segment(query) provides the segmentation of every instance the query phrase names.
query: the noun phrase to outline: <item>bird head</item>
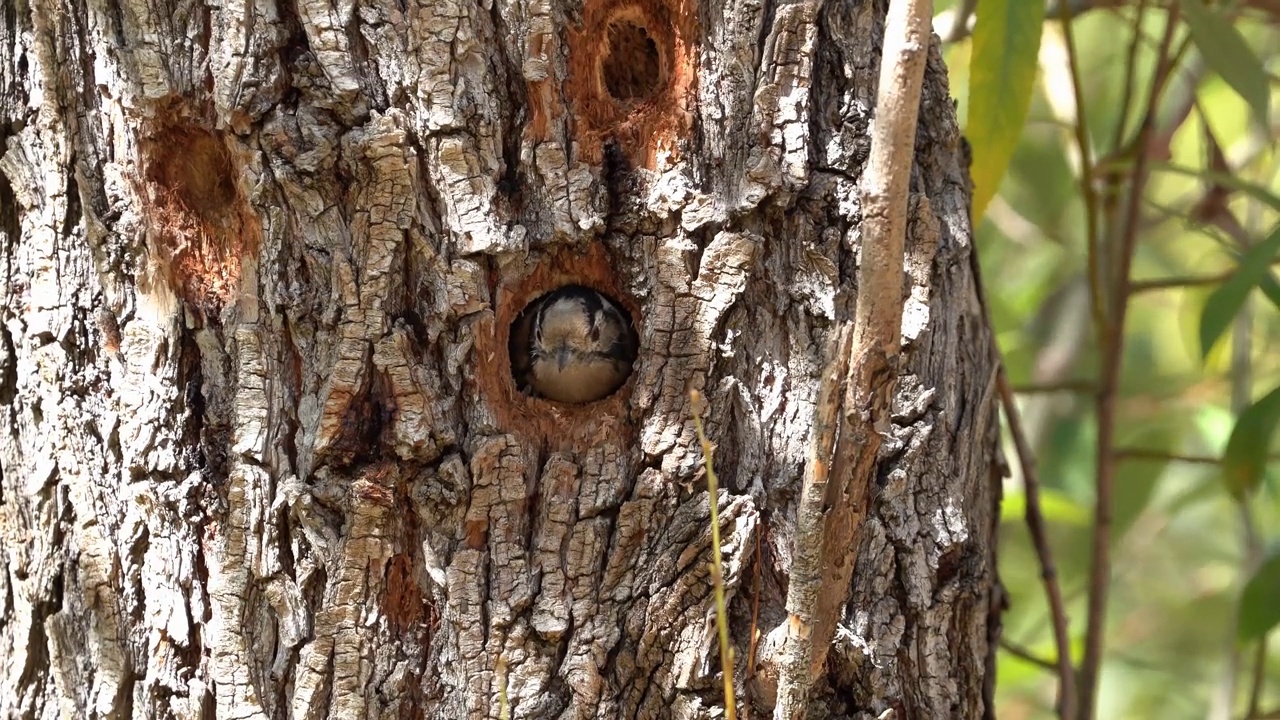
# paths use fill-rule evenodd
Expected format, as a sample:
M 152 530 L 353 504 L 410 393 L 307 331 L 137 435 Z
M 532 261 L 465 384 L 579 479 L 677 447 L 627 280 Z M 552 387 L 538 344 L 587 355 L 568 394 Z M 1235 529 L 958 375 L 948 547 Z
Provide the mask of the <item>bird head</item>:
M 572 403 L 589 402 L 606 396 L 615 391 L 629 376 L 636 351 L 636 337 L 627 316 L 612 300 L 594 290 L 570 284 L 540 298 L 530 310 L 531 318 L 527 347 L 528 367 L 524 377 L 531 390 L 549 399 Z
M 595 356 L 611 356 L 620 336 L 628 330 L 624 319 L 611 302 L 598 295 L 593 298 L 577 294 L 565 294 L 547 300 L 535 321 L 533 349 L 542 359 L 554 362 L 561 371 L 573 362 L 580 362 Z

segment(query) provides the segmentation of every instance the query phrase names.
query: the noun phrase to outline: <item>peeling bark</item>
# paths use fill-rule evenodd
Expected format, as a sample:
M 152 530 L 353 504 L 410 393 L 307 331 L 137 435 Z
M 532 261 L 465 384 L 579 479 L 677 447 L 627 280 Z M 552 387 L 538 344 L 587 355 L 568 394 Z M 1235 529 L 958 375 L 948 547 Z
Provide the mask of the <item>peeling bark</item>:
M 866 158 L 885 6 L 872 2 L 729 0 L 225 1 L 17 0 L 0 8 L 0 716 L 16 718 L 497 718 L 504 695 L 512 717 L 713 717 L 722 702 L 709 570 L 710 511 L 687 391 L 700 390 L 721 484 L 718 503 L 740 706 L 757 718 L 772 712 L 777 677 L 767 639 L 747 668 L 753 616 L 762 636 L 782 624 L 798 498 L 828 339 L 854 313 L 862 213 L 856 189 Z M 966 168 L 937 46 L 929 51 L 911 187 L 900 367 L 843 618 L 808 706 L 813 717 L 975 718 L 990 714 L 991 661 L 998 624 L 993 535 L 998 496 L 993 359 L 973 276 Z M 635 319 L 642 345 L 632 377 L 615 396 L 586 406 L 560 406 L 516 392 L 507 355 L 510 324 L 531 298 L 571 281 L 615 296 Z

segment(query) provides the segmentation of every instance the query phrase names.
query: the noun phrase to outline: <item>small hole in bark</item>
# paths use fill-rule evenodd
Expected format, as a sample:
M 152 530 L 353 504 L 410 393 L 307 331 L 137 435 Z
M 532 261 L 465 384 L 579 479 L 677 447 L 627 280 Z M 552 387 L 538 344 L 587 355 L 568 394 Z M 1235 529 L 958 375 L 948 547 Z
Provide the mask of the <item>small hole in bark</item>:
M 650 99 L 659 91 L 665 79 L 658 45 L 645 28 L 629 19 L 622 18 L 609 23 L 606 34 L 606 49 L 602 60 L 601 73 L 605 89 L 614 100 L 625 105 Z
M 590 403 L 610 396 L 622 386 L 630 375 L 638 344 L 636 332 L 629 314 L 617 300 L 585 286 L 570 284 L 536 297 L 517 316 L 510 327 L 509 344 L 512 378 L 523 393 L 563 403 L 578 404 Z

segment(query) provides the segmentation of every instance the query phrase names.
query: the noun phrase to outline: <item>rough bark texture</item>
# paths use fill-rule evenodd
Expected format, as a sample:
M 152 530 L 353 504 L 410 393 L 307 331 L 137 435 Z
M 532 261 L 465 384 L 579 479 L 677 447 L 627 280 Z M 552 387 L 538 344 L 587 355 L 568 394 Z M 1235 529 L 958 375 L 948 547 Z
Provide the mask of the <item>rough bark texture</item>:
M 782 622 L 797 496 L 828 337 L 853 312 L 861 214 L 855 188 L 866 157 L 884 6 L 871 1 L 694 0 L 9 0 L 0 6 L 0 711 L 7 718 L 497 718 L 504 696 L 512 718 L 714 717 L 721 702 L 709 572 L 709 507 L 687 394 L 700 389 L 722 483 L 719 502 L 740 700 L 755 718 L 769 715 L 776 679 L 769 643 L 749 652 L 753 613 L 762 636 Z M 994 632 L 995 425 L 990 341 L 972 276 L 967 180 L 944 68 L 934 48 L 926 77 L 912 188 L 901 371 L 847 607 L 810 709 L 814 717 L 976 718 L 988 712 Z M 562 407 L 516 393 L 507 352 L 508 326 L 529 299 L 571 281 L 615 295 L 636 319 L 642 345 L 632 380 L 614 397 L 585 407 Z

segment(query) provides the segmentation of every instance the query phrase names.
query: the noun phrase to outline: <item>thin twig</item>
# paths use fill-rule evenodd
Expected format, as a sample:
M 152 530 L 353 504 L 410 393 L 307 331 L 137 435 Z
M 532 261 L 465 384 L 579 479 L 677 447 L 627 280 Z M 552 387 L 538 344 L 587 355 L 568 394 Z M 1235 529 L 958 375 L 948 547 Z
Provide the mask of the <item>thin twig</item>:
M 1065 380 L 1018 385 L 1010 385 L 1014 395 L 1025 394 L 1047 394 L 1064 392 L 1081 393 L 1095 393 L 1097 386 L 1095 381 L 1086 379 L 1065 379 Z
M 756 548 L 754 566 L 752 592 L 752 612 L 746 671 L 746 679 L 751 680 L 755 674 L 755 661 L 760 633 L 758 624 L 761 589 L 762 546 L 761 531 L 757 530 L 756 535 Z
M 1003 638 L 999 639 L 999 647 L 1011 655 L 1052 673 L 1057 673 L 1058 667 L 1054 661 L 1036 655 L 1022 646 L 1017 645 Z
M 1137 66 L 1138 51 L 1149 47 L 1155 51 L 1155 42 L 1142 31 L 1142 20 L 1148 0 L 1140 0 L 1138 11 L 1134 16 L 1132 34 L 1129 38 L 1129 55 L 1125 62 L 1125 80 L 1124 91 L 1120 101 L 1120 118 L 1116 118 L 1115 139 L 1109 151 L 1098 160 L 1097 167 L 1102 180 L 1100 220 L 1105 217 L 1109 222 L 1116 217 L 1116 209 L 1124 190 L 1124 169 L 1129 163 L 1116 163 L 1116 158 L 1128 158 L 1132 153 L 1133 143 L 1125 144 L 1125 134 L 1129 126 L 1129 114 L 1133 104 L 1135 70 Z M 1103 330 L 1098 328 L 1098 337 L 1103 337 Z
M 943 43 L 947 44 L 955 42 L 966 37 L 971 33 L 971 29 L 978 0 L 961 0 L 957 6 L 951 10 L 951 24 L 946 34 L 939 34 Z
M 1084 653 L 1080 676 L 1079 718 L 1089 720 L 1094 717 L 1098 682 L 1105 646 L 1106 619 L 1111 577 L 1110 553 L 1116 462 L 1113 452 L 1116 429 L 1116 411 L 1123 360 L 1125 320 L 1128 308 L 1131 265 L 1137 241 L 1143 190 L 1147 181 L 1148 155 L 1144 149 L 1155 127 L 1160 92 L 1170 71 L 1169 52 L 1180 14 L 1177 4 L 1170 6 L 1165 32 L 1158 52 L 1154 78 L 1138 136 L 1136 158 L 1131 179 L 1123 233 L 1121 237 L 1116 270 L 1112 278 L 1115 301 L 1101 346 L 1103 358 L 1096 413 L 1097 421 L 1096 493 Z
M 1227 187 L 1220 182 L 1211 181 L 1206 183 L 1205 187 L 1186 192 L 1165 204 L 1161 204 L 1148 200 L 1147 206 L 1158 211 L 1157 215 L 1148 220 L 1143 230 L 1147 230 L 1174 219 L 1181 223 L 1187 220 L 1187 208 L 1203 208 L 1207 204 L 1216 200 L 1224 204 L 1238 191 L 1234 188 Z M 1242 144 L 1235 144 L 1228 154 L 1227 166 L 1222 173 L 1226 176 L 1242 176 L 1253 163 L 1266 156 L 1272 147 L 1268 141 L 1273 135 L 1280 134 L 1280 123 L 1274 123 L 1269 133 L 1251 133 Z
M 966 39 L 972 34 L 974 27 L 974 17 L 971 11 L 967 14 L 958 9 L 951 9 L 941 12 L 934 20 L 935 30 L 944 44 L 951 44 Z M 1130 0 L 1069 0 L 1065 3 L 1061 0 L 1047 0 L 1046 5 L 1046 17 L 1056 17 L 1060 12 L 1060 5 L 1070 4 L 1072 14 L 1079 15 L 1093 10 L 1113 9 L 1124 4 Z M 962 15 L 965 22 L 960 22 Z
M 1022 427 L 1021 419 L 1002 363 L 998 375 L 999 390 L 1005 415 L 1017 454 L 1023 479 L 1025 499 L 1025 519 L 1039 561 L 1057 649 L 1057 672 L 1059 680 L 1058 715 L 1064 720 L 1069 720 L 1075 716 L 1075 673 L 1071 657 L 1068 621 L 1058 581 L 1056 567 L 1048 539 L 1040 502 L 1040 487 L 1033 454 Z
M 1200 456 L 1179 454 L 1158 450 L 1135 448 L 1117 448 L 1112 451 L 1112 456 L 1118 460 L 1146 460 L 1162 462 L 1176 462 L 1190 464 L 1219 465 L 1223 462 L 1222 458 L 1210 456 Z M 1266 462 L 1271 463 L 1280 462 L 1280 455 L 1271 455 L 1266 458 Z
M 1190 276 L 1179 276 L 1148 280 L 1132 281 L 1129 293 L 1133 294 L 1146 292 L 1218 285 L 1231 278 L 1238 270 L 1238 268 L 1210 275 Z
M 1080 159 L 1080 186 L 1086 214 L 1087 269 L 1092 315 L 1095 333 L 1103 335 L 1106 325 L 1106 306 L 1103 294 L 1103 265 L 1100 255 L 1098 201 L 1094 182 L 1095 170 L 1084 102 L 1083 84 L 1072 29 L 1072 10 L 1070 2 L 1061 2 L 1059 8 L 1064 44 L 1068 60 L 1074 98 L 1075 112 L 1074 134 Z
M 1266 682 L 1266 672 L 1268 641 L 1267 635 L 1265 633 L 1258 641 L 1255 651 L 1254 664 L 1251 680 L 1247 712 L 1247 716 L 1252 717 L 1258 714 L 1263 689 Z
M 701 398 L 697 390 L 690 390 L 690 399 L 694 424 L 703 455 L 709 496 L 711 543 L 712 558 L 710 568 L 713 585 L 716 621 L 722 671 L 726 720 L 736 720 L 736 708 L 734 686 L 734 653 L 730 644 L 722 567 L 722 558 L 718 514 L 718 481 L 712 463 L 713 448 L 704 432 L 699 409 Z
M 1152 89 L 1153 97 L 1158 98 L 1162 96 L 1167 84 L 1173 81 L 1174 77 L 1173 69 L 1177 67 L 1193 45 L 1192 39 L 1189 32 L 1179 40 L 1172 53 L 1168 52 L 1168 45 L 1162 46 L 1163 57 L 1166 59 L 1163 65 L 1165 72 L 1156 74 Z M 1180 8 L 1175 4 L 1170 7 L 1170 15 L 1176 20 L 1180 15 Z M 1185 119 L 1187 115 L 1186 104 L 1174 114 Z M 1136 142 L 1135 147 L 1140 148 L 1147 144 L 1142 142 Z M 1194 96 L 1185 101 L 1189 104 L 1194 104 Z
M 1231 365 L 1231 408 L 1237 416 L 1250 404 L 1253 371 L 1251 354 L 1252 338 L 1252 306 L 1246 299 L 1233 321 Z M 1207 720 L 1231 720 L 1236 699 L 1239 677 L 1244 660 L 1237 639 L 1240 617 L 1240 607 L 1235 606 L 1229 616 L 1224 639 L 1225 658 L 1223 674 L 1210 701 Z M 1243 548 L 1240 572 L 1243 577 L 1249 577 L 1256 566 L 1255 558 L 1260 559 L 1262 549 L 1246 498 L 1236 498 L 1236 510 L 1241 520 L 1241 536 Z M 1221 155 L 1215 151 L 1215 160 L 1221 161 Z
M 1142 23 L 1149 0 L 1139 0 L 1132 27 L 1132 34 L 1125 65 L 1125 75 L 1122 94 L 1119 106 L 1120 115 L 1117 121 L 1113 144 L 1113 148 L 1118 147 L 1123 143 L 1128 122 L 1132 103 L 1137 64 L 1137 54 L 1143 38 Z
M 1165 451 L 1134 448 L 1119 448 L 1112 451 L 1112 456 L 1118 460 L 1145 460 L 1161 462 L 1177 462 L 1191 464 L 1218 465 L 1222 462 L 1221 458 L 1206 456 L 1194 456 L 1171 453 Z

